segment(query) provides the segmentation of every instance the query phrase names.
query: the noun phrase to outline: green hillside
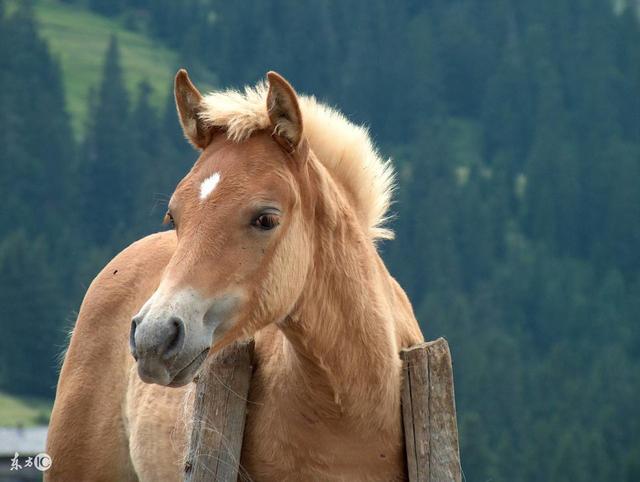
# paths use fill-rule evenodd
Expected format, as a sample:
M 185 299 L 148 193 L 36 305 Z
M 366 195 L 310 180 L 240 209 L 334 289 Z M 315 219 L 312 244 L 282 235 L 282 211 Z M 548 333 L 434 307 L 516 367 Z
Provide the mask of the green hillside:
M 90 88 L 97 85 L 101 76 L 104 56 L 110 36 L 115 33 L 119 41 L 123 69 L 126 74 L 126 84 L 131 95 L 136 96 L 138 83 L 143 80 L 147 80 L 153 88 L 151 100 L 155 106 L 161 106 L 166 99 L 177 64 L 177 57 L 176 53 L 164 47 L 158 42 L 142 34 L 127 30 L 120 20 L 109 19 L 75 5 L 71 6 L 54 0 L 40 0 L 36 4 L 35 8 L 41 34 L 49 43 L 53 55 L 59 59 L 63 70 L 68 110 L 72 117 L 75 134 L 82 132 L 87 114 Z
M 7 427 L 19 425 L 26 426 L 47 424 L 52 408 L 50 401 L 25 397 L 19 397 L 0 392 L 0 426 Z

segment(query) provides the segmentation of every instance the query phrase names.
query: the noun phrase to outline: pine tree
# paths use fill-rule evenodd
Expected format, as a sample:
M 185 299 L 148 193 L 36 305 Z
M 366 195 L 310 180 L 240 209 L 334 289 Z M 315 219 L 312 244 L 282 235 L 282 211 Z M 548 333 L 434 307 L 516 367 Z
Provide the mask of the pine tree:
M 161 174 L 165 169 L 162 149 L 165 145 L 160 138 L 160 127 L 157 113 L 148 101 L 152 91 L 150 84 L 143 80 L 138 87 L 138 99 L 129 120 L 130 128 L 134 138 L 132 157 L 135 161 L 136 169 L 140 174 L 140 182 L 132 208 L 135 209 L 135 216 L 130 227 L 131 237 L 138 238 L 152 230 L 157 230 L 162 213 L 162 206 L 156 206 L 161 182 L 160 183 Z
M 82 169 L 83 175 L 83 218 L 87 236 L 96 244 L 122 246 L 126 239 L 122 238 L 135 216 L 135 201 L 140 179 L 135 158 L 135 148 L 129 122 L 129 104 L 120 63 L 117 39 L 112 36 L 107 50 L 97 102 L 91 114 L 91 127 L 85 140 Z
M 3 20 L 0 35 L 4 40 L 0 49 L 0 60 L 3 66 L 0 76 L 0 90 L 3 101 L 0 106 L 1 137 L 0 148 L 0 187 L 4 193 L 12 193 L 4 198 L 5 217 L 0 232 L 0 237 L 15 225 L 22 225 L 32 232 L 49 232 L 54 238 L 63 223 L 68 197 L 73 187 L 69 176 L 74 157 L 73 140 L 68 116 L 65 111 L 65 102 L 59 67 L 50 56 L 47 46 L 38 35 L 30 2 L 24 2 L 12 16 Z
M 530 145 L 531 141 L 529 137 L 533 126 L 531 119 L 534 115 L 532 107 L 530 76 L 525 64 L 524 52 L 517 33 L 513 31 L 508 37 L 507 43 L 501 53 L 502 58 L 494 74 L 489 78 L 485 98 L 483 102 L 482 124 L 485 130 L 485 153 L 490 159 L 501 151 L 512 157 L 510 165 L 502 166 L 511 170 L 506 173 L 513 180 L 518 172 L 522 170 L 525 155 Z

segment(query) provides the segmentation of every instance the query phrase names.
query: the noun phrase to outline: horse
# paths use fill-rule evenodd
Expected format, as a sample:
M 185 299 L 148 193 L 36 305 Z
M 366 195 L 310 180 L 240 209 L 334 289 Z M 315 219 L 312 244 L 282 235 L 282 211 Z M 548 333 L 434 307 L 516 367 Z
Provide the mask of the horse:
M 82 303 L 61 370 L 46 446 L 53 463 L 44 478 L 49 481 L 182 481 L 193 406 L 194 379 L 206 360 L 228 344 L 254 337 L 255 370 L 252 376 L 240 464 L 243 481 L 393 481 L 406 479 L 401 406 L 401 350 L 424 340 L 406 293 L 388 271 L 378 251 L 379 240 L 393 237 L 385 224 L 395 182 L 391 161 L 382 159 L 366 130 L 312 96 L 298 95 L 288 81 L 273 71 L 255 87 L 201 94 L 182 68 L 175 77 L 174 92 L 179 120 L 186 138 L 201 154 L 171 195 L 164 221 L 174 227 L 136 241 L 108 263 L 91 284 Z

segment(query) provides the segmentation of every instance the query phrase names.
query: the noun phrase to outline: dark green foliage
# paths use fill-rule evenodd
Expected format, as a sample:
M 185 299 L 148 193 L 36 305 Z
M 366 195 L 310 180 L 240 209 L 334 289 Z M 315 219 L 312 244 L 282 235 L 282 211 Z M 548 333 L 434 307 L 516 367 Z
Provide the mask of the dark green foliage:
M 0 306 L 2 306 L 2 337 L 0 337 L 0 351 L 2 358 L 2 369 L 0 373 L 0 389 L 25 395 L 50 396 L 55 386 L 57 372 L 57 357 L 62 348 L 64 338 L 63 333 L 61 292 L 56 283 L 57 272 L 51 270 L 48 261 L 50 257 L 44 238 L 40 237 L 35 240 L 20 230 L 16 230 L 4 238 L 0 243 L 0 278 L 3 286 L 0 292 Z
M 136 191 L 140 184 L 141 166 L 136 162 L 132 162 L 135 152 L 131 152 L 134 134 L 130 128 L 129 119 L 129 102 L 122 75 L 116 38 L 112 37 L 107 51 L 102 81 L 93 110 L 90 114 L 90 127 L 83 150 L 84 163 L 81 165 L 83 222 L 91 242 L 98 245 L 103 245 L 121 240 L 126 229 L 130 227 L 135 217 L 135 212 L 130 207 L 134 205 Z
M 74 149 L 67 115 L 64 111 L 64 101 L 58 65 L 50 58 L 46 44 L 38 37 L 29 2 L 24 2 L 11 18 L 1 20 L 0 36 L 2 40 L 0 50 L 0 126 L 0 193 L 12 192 L 3 200 L 3 222 L 0 228 L 0 238 L 17 225 L 23 225 L 31 234 L 40 231 L 57 233 L 57 224 L 66 207 L 67 198 L 64 192 L 64 186 L 73 163 Z
M 109 16 L 113 16 L 121 13 L 124 7 L 126 2 L 123 0 L 88 0 L 88 3 L 91 9 L 92 9 L 98 13 L 103 14 Z M 133 4 L 136 2 L 130 2 Z
M 55 387 L 57 353 L 63 348 L 65 324 L 63 308 L 71 306 L 68 283 L 73 268 L 66 260 L 74 244 L 68 243 L 70 228 L 76 221 L 73 205 L 73 185 L 71 175 L 75 162 L 75 151 L 67 114 L 64 109 L 64 100 L 59 68 L 49 55 L 47 46 L 38 36 L 30 2 L 22 2 L 11 17 L 0 16 L 0 159 L 0 191 L 3 195 L 0 235 L 0 319 L 3 332 L 0 353 L 0 389 L 24 394 L 51 395 Z
M 321 2 L 186 0 L 121 0 L 116 2 L 88 1 L 89 7 L 103 14 L 140 17 L 157 40 L 178 50 L 185 65 L 197 75 L 202 66 L 214 71 L 218 79 L 202 79 L 230 87 L 254 82 L 272 68 L 285 74 L 301 92 L 309 92 L 338 106 L 354 120 L 368 123 L 377 141 L 397 159 L 399 186 L 394 224 L 398 239 L 382 246 L 386 260 L 410 296 L 427 337 L 448 336 L 453 352 L 464 472 L 467 480 L 522 481 L 638 480 L 640 476 L 640 204 L 640 24 L 631 7 L 615 15 L 610 3 L 596 0 L 400 1 L 326 0 Z M 46 393 L 55 382 L 50 362 L 61 341 L 66 318 L 100 265 L 132 240 L 157 229 L 169 195 L 196 157 L 179 133 L 172 98 L 161 113 L 148 103 L 149 86 L 143 83 L 133 103 L 125 91 L 115 38 L 107 51 L 103 79 L 91 99 L 91 120 L 77 160 L 64 108 L 58 66 L 50 59 L 26 5 L 0 26 L 0 108 L 0 186 L 4 195 L 0 247 L 4 339 L 0 388 L 25 393 Z M 45 337 L 28 337 L 35 330 Z

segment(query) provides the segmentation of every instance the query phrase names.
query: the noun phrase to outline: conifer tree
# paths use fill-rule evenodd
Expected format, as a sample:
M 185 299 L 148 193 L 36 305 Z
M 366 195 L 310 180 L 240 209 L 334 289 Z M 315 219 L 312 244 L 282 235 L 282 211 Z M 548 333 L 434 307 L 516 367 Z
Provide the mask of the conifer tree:
M 115 243 L 120 246 L 126 241 L 124 235 L 134 217 L 137 186 L 140 180 L 135 159 L 135 149 L 129 121 L 129 97 L 124 84 L 123 74 L 121 70 L 117 38 L 111 37 L 106 54 L 101 83 L 98 92 L 94 110 L 90 114 L 91 126 L 86 138 L 83 153 L 83 219 L 89 239 L 100 246 Z
M 140 181 L 131 209 L 135 209 L 135 216 L 130 227 L 131 237 L 138 238 L 153 230 L 157 230 L 160 225 L 159 221 L 162 216 L 164 206 L 158 206 L 159 181 L 160 175 L 163 170 L 163 161 L 167 162 L 171 161 L 162 159 L 162 151 L 164 144 L 160 138 L 160 128 L 157 112 L 150 104 L 149 98 L 152 92 L 149 82 L 143 81 L 138 86 L 138 98 L 129 121 L 134 143 L 131 155 L 136 165 L 135 169 L 140 173 L 139 177 Z
M 64 214 L 68 194 L 73 185 L 70 181 L 70 168 L 73 164 L 74 153 L 72 136 L 68 117 L 65 111 L 64 96 L 59 68 L 50 56 L 47 45 L 38 35 L 30 2 L 23 2 L 12 16 L 3 20 L 0 35 L 4 40 L 0 49 L 0 57 L 3 67 L 0 76 L 0 90 L 3 101 L 0 107 L 1 135 L 4 141 L 0 143 L 0 185 L 4 191 L 13 193 L 4 200 L 6 216 L 0 230 L 0 236 L 13 226 L 22 224 L 29 232 L 44 231 L 55 232 L 60 225 L 60 216 Z

